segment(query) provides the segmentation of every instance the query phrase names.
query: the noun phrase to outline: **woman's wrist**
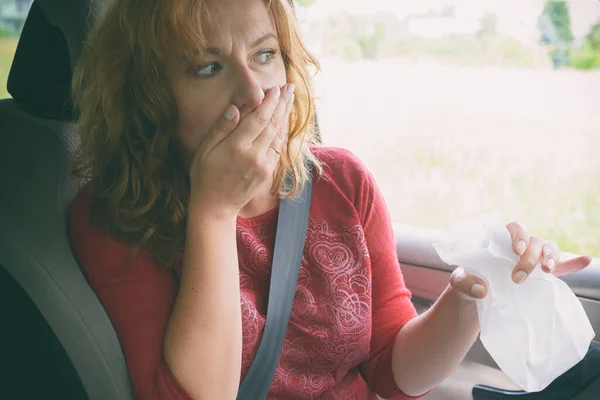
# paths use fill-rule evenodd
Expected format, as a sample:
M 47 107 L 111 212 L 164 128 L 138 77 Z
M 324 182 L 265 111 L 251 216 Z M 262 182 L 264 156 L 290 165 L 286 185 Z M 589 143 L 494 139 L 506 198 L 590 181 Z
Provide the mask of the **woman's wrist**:
M 212 225 L 216 224 L 218 225 L 236 223 L 237 219 L 237 213 L 227 210 L 222 207 L 217 206 L 205 203 L 200 200 L 195 201 L 190 199 L 187 212 L 188 216 L 188 224 L 193 223 L 198 223 Z
M 475 301 L 467 299 L 449 285 L 444 291 L 432 307 L 406 324 L 398 333 L 394 345 L 392 355 L 392 369 L 397 385 L 406 394 L 416 396 L 424 393 L 439 384 L 451 374 L 461 362 L 476 339 L 479 332 L 479 326 Z

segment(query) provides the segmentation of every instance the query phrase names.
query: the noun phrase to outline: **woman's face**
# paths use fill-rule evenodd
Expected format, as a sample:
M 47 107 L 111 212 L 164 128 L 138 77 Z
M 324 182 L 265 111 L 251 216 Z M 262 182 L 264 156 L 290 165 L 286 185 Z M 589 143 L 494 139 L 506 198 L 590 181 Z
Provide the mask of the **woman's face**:
M 190 65 L 183 59 L 167 65 L 167 72 L 170 85 L 176 103 L 178 114 L 176 134 L 188 163 L 192 160 L 201 142 L 225 111 L 230 104 L 235 105 L 243 118 L 262 102 L 267 90 L 275 86 L 283 86 L 286 82 L 286 73 L 275 28 L 263 0 L 209 0 L 208 5 L 210 12 L 211 25 L 203 27 L 208 45 L 208 49 L 201 49 L 201 61 L 196 65 Z

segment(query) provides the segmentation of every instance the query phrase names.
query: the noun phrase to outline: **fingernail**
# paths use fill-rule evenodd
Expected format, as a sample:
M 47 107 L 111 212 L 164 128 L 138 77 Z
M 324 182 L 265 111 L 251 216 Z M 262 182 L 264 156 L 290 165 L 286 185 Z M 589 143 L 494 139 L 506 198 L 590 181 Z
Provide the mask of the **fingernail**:
M 551 272 L 554 268 L 555 268 L 556 264 L 555 260 L 551 258 L 546 262 L 546 265 Z
M 279 86 L 275 86 L 273 87 L 274 93 L 276 96 L 280 96 L 280 94 L 281 90 L 280 90 Z
M 236 112 L 235 107 L 234 105 L 230 105 L 227 109 L 224 115 L 224 117 L 228 120 L 233 120 L 235 116 Z
M 294 93 L 295 89 L 295 87 L 296 87 L 294 83 L 290 83 L 287 87 L 287 90 L 289 94 Z
M 520 240 L 517 245 L 516 247 L 516 251 L 519 256 L 522 256 L 524 253 L 526 249 L 527 244 L 526 243 L 524 240 Z
M 288 104 L 292 104 L 293 103 L 295 99 L 295 95 L 293 94 L 292 94 L 288 102 Z
M 485 289 L 483 285 L 477 283 L 471 286 L 471 293 L 473 296 L 474 297 L 479 298 L 483 298 L 485 293 Z
M 513 280 L 516 284 L 520 284 L 526 279 L 527 275 L 528 274 L 524 271 L 520 271 L 513 275 Z

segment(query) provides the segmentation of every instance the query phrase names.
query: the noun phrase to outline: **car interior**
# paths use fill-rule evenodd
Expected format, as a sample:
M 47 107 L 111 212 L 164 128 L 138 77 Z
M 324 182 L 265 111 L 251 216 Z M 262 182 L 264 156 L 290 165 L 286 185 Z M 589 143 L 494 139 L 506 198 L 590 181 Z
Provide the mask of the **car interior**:
M 67 227 L 68 205 L 76 194 L 78 183 L 69 173 L 69 161 L 78 144 L 76 117 L 70 98 L 71 73 L 85 39 L 85 31 L 100 1 L 80 0 L 35 0 L 32 5 L 21 35 L 8 80 L 8 90 L 13 98 L 0 100 L 0 186 L 3 190 L 0 199 L 0 399 L 63 398 L 67 399 L 124 400 L 133 399 L 127 368 L 118 340 L 110 321 L 80 270 L 70 248 Z M 413 294 L 413 301 L 418 310 L 424 310 L 436 300 L 448 283 L 453 267 L 441 262 L 430 243 L 433 232 L 399 225 L 395 229 L 398 252 L 406 283 Z M 445 382 L 428 395 L 425 399 L 470 399 L 476 384 L 507 390 L 503 396 L 479 398 L 548 398 L 544 397 L 527 397 L 502 373 L 478 340 L 457 371 Z M 600 346 L 600 260 L 595 258 L 591 266 L 564 279 L 581 301 L 596 333 L 592 346 Z M 595 379 L 580 396 L 577 400 L 600 398 L 600 379 Z

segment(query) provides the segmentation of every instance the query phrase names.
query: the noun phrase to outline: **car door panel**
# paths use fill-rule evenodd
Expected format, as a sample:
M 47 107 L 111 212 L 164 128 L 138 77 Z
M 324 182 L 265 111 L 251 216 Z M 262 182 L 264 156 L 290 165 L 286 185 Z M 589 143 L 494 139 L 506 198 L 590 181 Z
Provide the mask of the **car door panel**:
M 413 295 L 413 303 L 419 312 L 425 311 L 440 295 L 448 284 L 454 267 L 446 265 L 439 258 L 431 245 L 431 241 L 438 232 L 418 228 L 396 225 L 395 231 L 398 255 L 406 285 Z M 521 390 L 498 367 L 478 338 L 458 368 L 450 377 L 424 398 L 428 400 L 463 400 L 472 398 L 471 391 L 477 383 L 505 390 Z M 581 302 L 596 333 L 591 345 L 600 345 L 600 259 L 594 259 L 591 265 L 584 270 L 561 278 L 568 284 Z

